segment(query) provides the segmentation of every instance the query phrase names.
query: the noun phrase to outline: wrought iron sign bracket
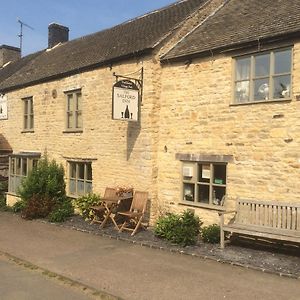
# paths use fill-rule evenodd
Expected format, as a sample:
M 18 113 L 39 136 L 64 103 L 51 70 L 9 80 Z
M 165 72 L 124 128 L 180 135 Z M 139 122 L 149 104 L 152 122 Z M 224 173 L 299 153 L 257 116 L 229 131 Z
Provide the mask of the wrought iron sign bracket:
M 142 67 L 141 69 L 136 72 L 129 74 L 125 75 L 115 74 L 117 73 L 113 72 L 113 76 L 117 77 L 116 78 L 116 82 L 118 82 L 120 78 L 121 79 L 126 79 L 134 82 L 139 89 L 140 97 L 140 101 L 142 104 L 143 92 L 143 84 L 144 68 Z M 132 77 L 129 75 L 133 75 L 135 74 L 139 74 L 139 78 Z

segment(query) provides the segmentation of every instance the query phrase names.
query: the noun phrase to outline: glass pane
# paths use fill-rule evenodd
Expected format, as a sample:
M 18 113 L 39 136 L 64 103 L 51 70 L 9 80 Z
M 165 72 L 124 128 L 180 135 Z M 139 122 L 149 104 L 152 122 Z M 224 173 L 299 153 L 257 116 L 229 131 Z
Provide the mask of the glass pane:
M 85 185 L 86 189 L 86 193 L 91 193 L 92 191 L 92 183 L 90 182 L 86 182 Z
M 255 56 L 255 75 L 256 77 L 261 76 L 269 76 L 270 70 L 270 54 L 265 54 L 263 55 Z
M 15 158 L 11 158 L 10 164 L 11 162 L 10 169 L 10 174 L 15 174 Z
M 72 179 L 69 181 L 69 190 L 70 194 L 75 195 L 76 193 L 76 181 Z
M 21 158 L 16 158 L 16 173 L 17 175 L 21 175 Z
M 77 184 L 77 195 L 83 195 L 84 193 L 84 181 L 79 181 L 78 179 Z
M 235 96 L 236 102 L 242 103 L 250 101 L 249 100 L 249 90 L 250 82 L 248 81 L 241 81 L 243 82 L 238 82 L 236 83 Z
M 24 115 L 24 129 L 28 129 L 28 115 Z
M 73 94 L 70 94 L 66 97 L 68 97 L 67 100 L 67 110 L 69 111 L 73 111 Z
M 291 50 L 289 49 L 290 50 L 278 51 L 274 52 L 275 60 L 275 74 L 286 73 L 291 73 Z
M 27 175 L 27 158 L 22 158 L 22 175 L 25 176 Z
M 224 200 L 226 190 L 225 187 L 214 187 L 213 190 L 212 203 L 215 205 L 222 205 Z
M 68 112 L 67 115 L 67 128 L 72 128 L 73 126 L 73 113 L 72 112 Z
M 183 188 L 183 197 L 185 201 L 189 201 L 194 202 L 195 197 L 194 188 L 194 184 L 186 183 L 184 183 Z
M 28 114 L 28 100 L 24 100 L 24 114 Z
M 15 179 L 15 191 L 17 194 L 18 190 L 18 189 L 21 184 L 23 177 L 19 176 L 16 176 Z
M 32 162 L 32 167 L 35 168 L 36 168 L 38 164 L 38 160 L 34 159 Z
M 92 180 L 92 168 L 91 164 L 86 164 L 87 177 L 85 178 L 88 180 Z
M 77 96 L 76 106 L 76 110 L 81 110 L 81 93 L 78 93 Z
M 248 58 L 241 58 L 236 60 L 236 80 L 242 80 L 249 79 L 250 77 L 250 65 L 251 61 L 249 56 Z
M 28 113 L 33 114 L 33 100 L 31 99 L 29 100 L 30 106 L 30 112 Z
M 204 182 L 209 183 L 210 181 L 210 164 L 199 164 L 199 175 L 198 177 L 200 182 Z
M 290 98 L 290 90 L 291 76 L 289 75 L 284 75 L 286 76 L 282 76 L 274 77 L 273 81 L 274 87 L 273 97 L 274 99 L 285 98 Z
M 226 165 L 214 165 L 214 179 L 213 183 L 216 184 L 226 184 Z
M 209 204 L 209 185 L 198 185 L 198 202 L 203 203 Z
M 85 164 L 82 163 L 78 164 L 78 179 L 84 179 L 84 165 Z
M 13 192 L 14 193 L 15 191 L 14 186 L 15 180 L 15 176 L 9 176 L 9 186 L 8 188 L 9 192 Z
M 76 176 L 76 163 L 70 163 L 70 178 L 74 178 L 75 180 Z
M 30 117 L 30 129 L 33 129 L 34 127 L 34 117 L 32 114 Z
M 254 80 L 254 100 L 268 100 L 269 98 L 269 80 L 268 78 L 266 79 L 262 79 Z
M 82 116 L 81 111 L 77 111 L 76 114 L 77 118 L 76 116 L 76 128 L 82 128 Z

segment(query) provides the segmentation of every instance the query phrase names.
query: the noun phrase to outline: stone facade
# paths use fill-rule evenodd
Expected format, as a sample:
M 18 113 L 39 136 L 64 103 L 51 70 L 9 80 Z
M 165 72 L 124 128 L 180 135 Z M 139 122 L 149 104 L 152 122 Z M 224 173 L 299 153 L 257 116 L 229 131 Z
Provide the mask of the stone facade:
M 151 205 L 148 210 L 151 221 L 161 213 L 168 211 L 181 211 L 191 207 L 207 223 L 218 222 L 217 210 L 180 205 L 182 184 L 181 173 L 182 162 L 175 157 L 177 153 L 186 153 L 200 155 L 221 155 L 234 157 L 227 165 L 227 195 L 225 208 L 233 208 L 237 197 L 265 200 L 292 201 L 300 201 L 300 192 L 296 179 L 300 174 L 300 160 L 298 148 L 300 141 L 300 123 L 298 112 L 300 104 L 296 99 L 300 92 L 300 79 L 296 71 L 300 66 L 300 44 L 295 44 L 293 54 L 293 98 L 289 101 L 240 105 L 232 105 L 232 58 L 228 56 L 195 59 L 189 66 L 183 63 L 168 64 L 161 66 L 158 61 L 159 53 L 154 57 L 145 57 L 143 61 L 133 60 L 114 65 L 112 68 L 102 68 L 50 82 L 32 86 L 8 93 L 8 120 L 1 121 L 3 132 L 15 153 L 22 151 L 36 151 L 47 154 L 64 165 L 67 171 L 67 159 L 91 159 L 93 172 L 93 192 L 103 193 L 105 186 L 131 185 L 137 190 L 146 190 L 150 192 Z M 111 88 L 115 80 L 113 73 L 127 74 L 138 70 L 144 66 L 144 87 L 140 124 L 111 120 Z M 81 88 L 83 100 L 83 133 L 65 133 L 65 91 Z M 21 99 L 33 95 L 35 125 L 34 132 L 23 132 L 23 104 Z M 8 196 L 9 203 L 13 202 L 14 198 Z
M 131 185 L 137 190 L 149 190 L 152 205 L 149 212 L 151 216 L 156 214 L 155 209 L 155 200 L 156 187 L 154 183 L 156 176 L 155 168 L 156 162 L 156 147 L 155 136 L 157 132 L 157 124 L 155 120 L 156 110 L 155 102 L 159 99 L 156 96 L 156 69 L 160 65 L 153 62 L 151 58 L 146 58 L 142 61 L 133 60 L 108 68 L 102 68 L 54 81 L 32 86 L 7 93 L 8 103 L 8 120 L 2 120 L 1 124 L 4 135 L 9 141 L 14 153 L 31 151 L 45 153 L 51 158 L 64 165 L 67 171 L 67 159 L 92 159 L 93 191 L 102 194 L 106 186 Z M 139 70 L 144 66 L 144 83 L 143 98 L 140 123 L 116 121 L 111 119 L 112 97 L 112 87 L 115 81 L 114 72 L 118 74 L 127 74 Z M 65 132 L 65 112 L 66 100 L 65 91 L 81 88 L 83 104 L 83 133 L 71 133 Z M 34 132 L 23 132 L 23 107 L 22 98 L 33 96 L 34 118 Z M 8 197 L 11 203 L 14 198 Z
M 297 71 L 300 67 L 300 44 L 296 43 L 293 48 L 292 87 L 292 96 L 291 100 L 263 103 L 256 103 L 244 105 L 233 105 L 232 65 L 232 57 L 223 55 L 212 57 L 194 59 L 189 66 L 182 63 L 165 64 L 163 68 L 161 102 L 158 156 L 158 197 L 162 210 L 173 211 L 180 211 L 188 207 L 180 205 L 182 184 L 181 173 L 182 162 L 176 158 L 176 153 L 186 153 L 198 155 L 225 155 L 232 156 L 233 160 L 227 164 L 227 197 L 225 203 L 226 209 L 234 209 L 237 197 L 243 198 L 295 202 L 300 202 L 300 189 L 296 179 L 300 177 L 300 155 L 298 150 L 300 143 L 299 95 L 300 91 L 300 79 Z M 216 210 L 205 209 L 194 207 L 196 213 L 200 215 L 206 223 L 218 222 L 218 215 Z
M 63 164 L 66 170 L 66 182 L 68 182 L 68 159 L 92 161 L 93 181 L 93 192 L 103 194 L 105 187 L 120 185 L 131 185 L 136 190 L 148 191 L 150 201 L 148 211 L 151 222 L 155 220 L 159 214 L 172 211 L 177 212 L 189 209 L 194 210 L 206 224 L 218 223 L 218 207 L 205 208 L 193 205 L 182 205 L 182 160 L 197 161 L 225 161 L 227 165 L 226 199 L 223 207 L 232 210 L 238 197 L 263 200 L 300 201 L 300 190 L 296 180 L 300 174 L 300 157 L 298 149 L 300 144 L 300 121 L 299 116 L 300 76 L 297 72 L 300 67 L 300 43 L 296 43 L 293 48 L 292 87 L 292 98 L 288 100 L 240 105 L 233 105 L 232 64 L 232 55 L 220 55 L 176 62 L 160 64 L 160 57 L 169 50 L 198 23 L 202 22 L 225 2 L 220 0 L 214 0 L 204 7 L 201 16 L 193 14 L 180 29 L 171 36 L 151 55 L 121 61 L 108 67 L 100 67 L 70 76 L 8 92 L 8 120 L 1 120 L 2 135 L 9 141 L 14 153 L 30 151 L 45 153 L 50 157 Z M 111 119 L 112 99 L 112 87 L 115 81 L 113 73 L 127 75 L 139 70 L 143 67 L 144 72 L 143 95 L 141 110 L 141 119 L 139 123 L 116 121 Z M 65 92 L 80 88 L 82 94 L 83 132 L 66 132 L 66 99 Z M 23 97 L 33 97 L 34 117 L 34 132 L 23 132 Z M 17 198 L 8 194 L 7 200 L 11 204 Z

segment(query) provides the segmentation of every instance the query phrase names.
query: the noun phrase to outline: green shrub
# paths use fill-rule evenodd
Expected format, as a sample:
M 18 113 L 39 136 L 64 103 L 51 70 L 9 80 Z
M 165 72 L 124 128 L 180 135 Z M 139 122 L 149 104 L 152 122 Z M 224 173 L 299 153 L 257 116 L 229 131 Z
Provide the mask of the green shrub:
M 99 204 L 101 200 L 99 195 L 93 194 L 89 194 L 84 196 L 83 196 L 74 200 L 74 203 L 75 207 L 79 209 L 79 212 L 82 217 L 87 220 L 92 218 L 93 214 L 91 207 L 92 206 Z
M 64 170 L 62 165 L 58 165 L 54 160 L 50 162 L 46 157 L 40 159 L 36 168 L 31 171 L 22 183 L 20 187 L 18 192 L 22 200 L 26 202 L 30 200 L 33 195 L 41 195 L 45 198 L 55 199 L 58 200 L 66 197 L 64 175 Z
M 166 215 L 159 218 L 154 229 L 155 235 L 159 237 L 167 240 L 173 243 L 178 244 L 183 246 L 192 245 L 196 243 L 200 228 L 202 224 L 201 220 L 190 211 L 186 211 L 181 214 L 176 214 L 170 213 Z
M 9 208 L 6 204 L 6 199 L 5 192 L 7 192 L 7 187 L 8 189 L 7 182 L 8 181 L 1 181 L 0 184 L 0 209 L 1 211 L 5 211 L 9 210 Z
M 207 226 L 202 228 L 201 232 L 201 236 L 203 241 L 209 243 L 219 243 L 220 241 L 220 226 L 216 224 L 212 224 L 214 225 Z
M 74 208 L 70 199 L 68 198 L 60 204 L 56 206 L 54 210 L 50 213 L 48 217 L 50 222 L 64 222 L 66 219 L 74 214 Z
M 19 213 L 26 207 L 26 203 L 24 201 L 20 200 L 21 201 L 17 201 L 12 207 L 12 211 L 15 213 Z
M 29 220 L 37 218 L 44 218 L 48 216 L 49 214 L 53 209 L 55 205 L 55 200 L 50 198 L 50 197 L 43 195 L 34 194 L 27 202 L 25 207 L 24 208 L 21 212 L 21 216 L 26 219 L 30 219 Z
M 4 180 L 6 181 L 1 181 L 0 184 L 0 192 L 4 192 L 4 193 L 8 191 L 8 180 Z
M 0 195 L 0 209 L 6 207 L 6 199 L 4 195 Z
M 64 175 L 64 170 L 62 165 L 58 165 L 54 160 L 50 161 L 45 157 L 39 160 L 37 167 L 34 168 L 22 182 L 18 191 L 22 203 L 18 204 L 16 208 L 21 210 L 21 216 L 26 219 L 43 218 L 47 217 L 53 210 L 61 205 L 65 201 L 66 197 Z

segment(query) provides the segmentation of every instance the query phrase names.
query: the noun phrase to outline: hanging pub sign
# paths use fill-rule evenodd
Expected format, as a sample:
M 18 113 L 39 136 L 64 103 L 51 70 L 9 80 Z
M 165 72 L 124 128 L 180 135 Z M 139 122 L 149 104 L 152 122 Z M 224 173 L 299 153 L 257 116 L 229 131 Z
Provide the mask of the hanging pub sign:
M 5 95 L 1 95 L 0 93 L 0 120 L 4 120 L 8 118 L 7 111 L 7 97 Z
M 134 121 L 138 121 L 139 115 L 139 89 L 136 84 L 129 80 L 120 80 L 114 84 L 113 89 L 112 113 L 112 118 L 115 120 Z

